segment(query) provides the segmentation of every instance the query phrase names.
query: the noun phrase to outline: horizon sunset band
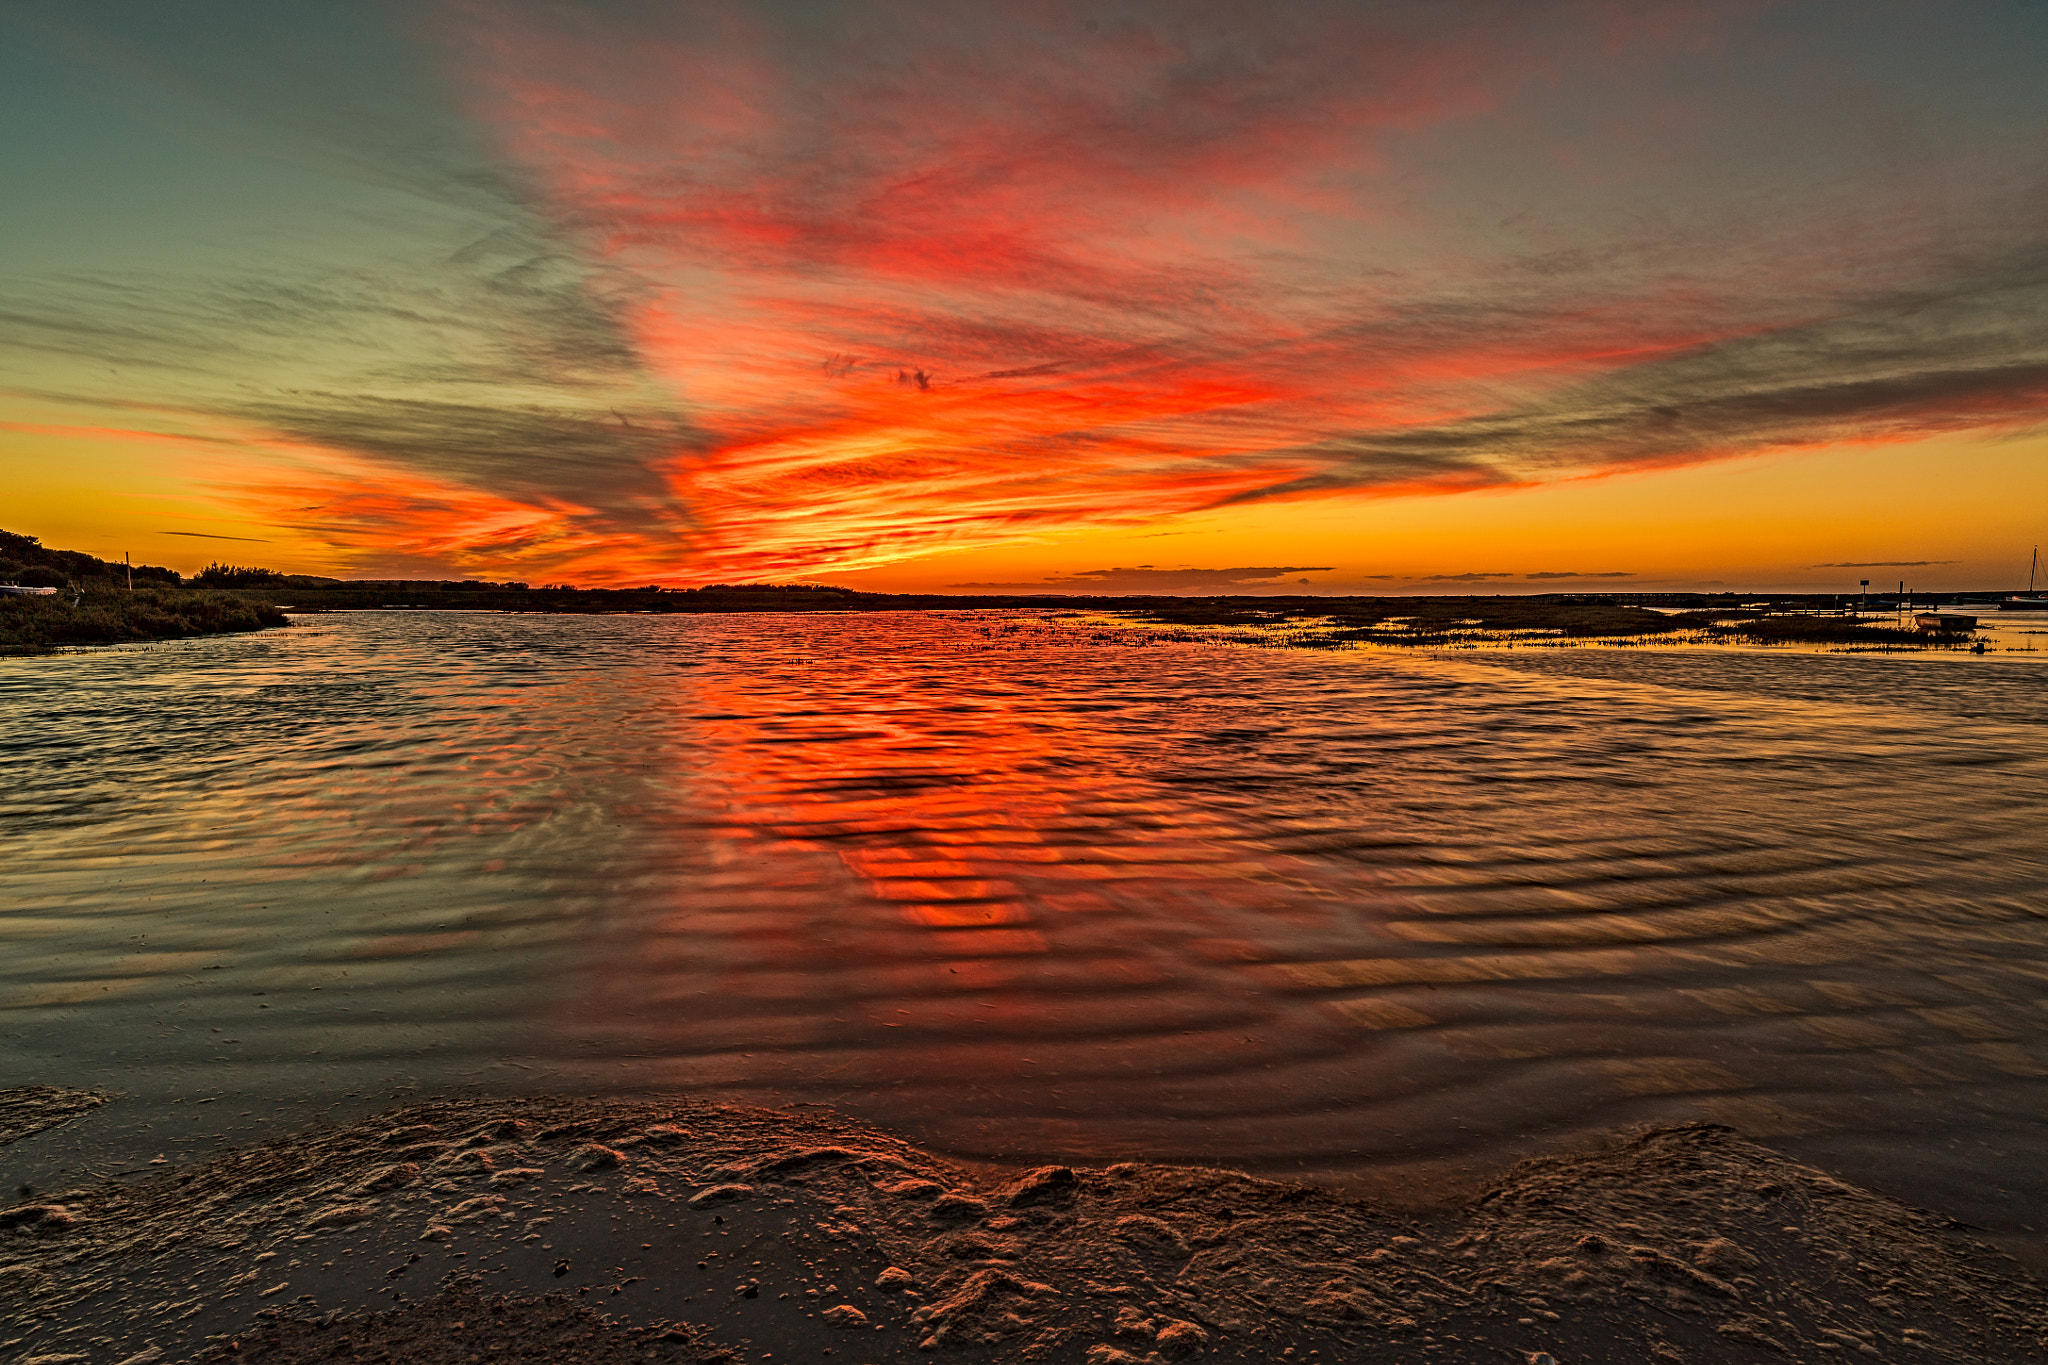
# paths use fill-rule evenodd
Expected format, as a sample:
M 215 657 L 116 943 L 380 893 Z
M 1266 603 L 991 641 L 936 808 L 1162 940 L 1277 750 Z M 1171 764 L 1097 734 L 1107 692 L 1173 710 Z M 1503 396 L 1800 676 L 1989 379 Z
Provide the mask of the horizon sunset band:
M 16 181 L 35 189 L 5 210 L 0 446 L 27 531 L 107 555 L 135 533 L 268 542 L 299 572 L 623 582 L 805 577 L 881 591 L 1054 581 L 1157 560 L 1154 536 L 1181 537 L 1189 571 L 1316 559 L 1335 594 L 1531 566 L 1516 573 L 1625 572 L 1656 588 L 1823 589 L 1815 561 L 1924 560 L 1975 583 L 2040 536 L 2048 466 L 2038 433 L 2048 361 L 2028 188 L 2048 172 L 2026 130 L 2045 100 L 2019 57 L 2039 7 L 1712 3 L 1650 17 L 1590 0 L 1475 12 L 1415 3 L 991 8 L 968 14 L 917 4 L 818 12 L 796 4 L 365 6 L 202 35 L 248 8 L 221 0 L 189 27 L 126 0 L 78 8 L 27 0 L 9 12 L 8 88 L 23 106 Z

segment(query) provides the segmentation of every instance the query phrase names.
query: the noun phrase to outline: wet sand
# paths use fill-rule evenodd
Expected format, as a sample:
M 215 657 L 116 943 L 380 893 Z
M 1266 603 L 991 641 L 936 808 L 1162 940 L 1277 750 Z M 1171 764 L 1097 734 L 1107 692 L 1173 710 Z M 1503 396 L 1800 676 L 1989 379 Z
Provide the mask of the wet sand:
M 146 1365 L 155 1361 L 498 1360 L 1037 1361 L 1116 1365 L 1173 1361 L 1820 1361 L 1854 1356 L 1913 1361 L 2022 1361 L 2048 1351 L 2048 1291 L 1959 1225 L 1837 1180 L 1713 1124 L 1620 1133 L 1596 1150 L 1521 1163 L 1461 1210 L 1417 1219 L 1322 1189 L 1217 1170 L 1142 1164 L 972 1171 L 887 1134 L 825 1114 L 676 1102 L 534 1098 L 433 1101 L 248 1147 L 134 1179 L 31 1194 L 0 1214 L 0 1360 L 37 1365 Z M 0 1093 L 7 1141 L 52 1123 L 91 1122 L 92 1095 L 40 1088 Z
M 0 1090 L 0 1147 L 58 1125 L 98 1107 L 114 1097 L 108 1092 L 49 1086 L 30 1086 Z

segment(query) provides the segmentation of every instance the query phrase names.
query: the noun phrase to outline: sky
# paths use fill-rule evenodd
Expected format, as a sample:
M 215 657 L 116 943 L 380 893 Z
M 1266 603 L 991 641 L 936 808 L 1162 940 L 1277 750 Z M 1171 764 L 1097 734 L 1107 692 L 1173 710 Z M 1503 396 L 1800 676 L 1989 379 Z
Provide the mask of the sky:
M 909 591 L 1427 592 L 2011 586 L 2048 525 L 2048 5 L 2035 0 L 1673 0 L 1635 4 L 1501 0 L 960 4 L 202 0 L 0 0 L 0 523 L 54 545 L 190 569 L 215 559 L 309 573 L 613 584 L 802 581 Z

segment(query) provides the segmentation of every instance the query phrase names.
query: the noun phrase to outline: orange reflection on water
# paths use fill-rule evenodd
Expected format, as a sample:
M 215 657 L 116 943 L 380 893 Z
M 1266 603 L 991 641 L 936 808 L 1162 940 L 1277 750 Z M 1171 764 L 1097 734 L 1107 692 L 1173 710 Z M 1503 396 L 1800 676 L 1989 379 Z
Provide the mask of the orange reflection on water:
M 38 721 L 5 758 L 38 799 L 2 866 L 0 992 L 10 1033 L 62 1078 L 87 1050 L 115 1059 L 108 1082 L 215 1086 L 228 1066 L 329 1090 L 369 1077 L 611 1092 L 658 1086 L 735 1100 L 822 1102 L 965 1155 L 1039 1160 L 1149 1158 L 1397 1181 L 1420 1167 L 1476 1170 L 1625 1124 L 1717 1117 L 1925 1202 L 1987 1216 L 2042 1191 L 2048 1028 L 2030 1005 L 2048 979 L 2038 666 L 1785 657 L 1570 654 L 1665 686 L 1556 681 L 1506 667 L 1380 656 L 1105 645 L 1085 628 L 962 615 L 676 618 L 363 612 L 171 650 L 27 661 L 8 675 Z M 255 1013 L 249 993 L 291 991 L 297 1004 Z M 222 689 L 223 660 L 264 686 Z M 203 1017 L 242 1042 L 225 1062 Z M 191 1003 L 183 1032 L 150 1024 Z
M 1164 790 L 1096 791 L 1071 779 L 1077 765 L 1130 771 L 1154 741 L 1104 730 L 1091 712 L 1010 678 L 1012 656 L 969 638 L 941 687 L 916 649 L 874 650 L 839 659 L 805 656 L 793 670 L 698 672 L 663 709 L 664 748 L 686 759 L 688 800 L 646 833 L 659 873 L 618 946 L 598 953 L 596 988 L 577 1003 L 569 1029 L 601 1053 L 633 1057 L 646 1084 L 693 1086 L 768 1100 L 819 1099 L 868 1113 L 879 1103 L 918 1115 L 966 1149 L 1074 1127 L 1108 1086 L 1189 1066 L 1181 1040 L 1223 1027 L 1237 1055 L 1259 1050 L 1245 1031 L 1274 1010 L 1240 965 L 1185 952 L 1188 942 L 1224 935 L 1218 915 L 1284 920 L 1302 909 L 1265 859 L 1249 858 L 1227 821 Z M 1179 908 L 1179 928 L 1160 934 L 1155 913 Z M 764 630 L 824 631 L 783 621 Z
M 2035 922 L 2003 929 L 2004 904 L 2039 895 L 2010 881 L 2018 807 L 1989 807 L 1951 740 L 1918 724 L 1875 730 L 1864 717 L 1723 699 L 1710 709 L 1683 692 L 1561 691 L 1510 672 L 1429 661 L 1093 645 L 1081 627 L 1028 630 L 965 614 L 669 623 L 683 663 L 638 738 L 661 787 L 635 803 L 632 887 L 559 1024 L 595 1079 L 759 1101 L 825 1103 L 969 1156 L 1216 1161 L 1393 1180 L 1405 1169 L 1481 1166 L 1627 1122 L 1712 1118 L 1814 1143 L 1883 1123 L 1933 1122 L 1914 1084 L 1990 1096 L 2042 1070 L 2041 1030 L 2013 1027 L 1979 1002 L 1975 950 L 1951 930 L 1960 870 L 1982 886 L 1972 921 L 2008 955 L 2043 952 Z M 1939 857 L 1874 842 L 1838 814 L 1881 792 L 1896 812 L 1900 769 L 1917 773 L 1913 825 Z

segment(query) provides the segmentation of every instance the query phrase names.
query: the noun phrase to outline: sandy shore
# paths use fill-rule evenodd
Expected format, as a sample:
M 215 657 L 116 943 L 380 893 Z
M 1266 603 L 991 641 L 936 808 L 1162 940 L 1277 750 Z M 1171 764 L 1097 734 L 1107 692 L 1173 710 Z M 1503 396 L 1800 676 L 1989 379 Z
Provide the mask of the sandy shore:
M 38 1193 L 0 1212 L 0 1365 L 145 1365 L 159 1361 L 784 1361 L 1011 1360 L 1119 1365 L 1179 1361 L 1701 1362 L 1838 1360 L 2019 1361 L 2048 1357 L 2048 1291 L 1954 1225 L 1799 1165 L 1722 1127 L 1690 1126 L 1618 1136 L 1606 1150 L 1521 1164 L 1459 1215 L 1420 1224 L 1325 1191 L 1222 1171 L 1138 1165 L 975 1174 L 887 1135 L 826 1116 L 661 1102 L 538 1100 L 425 1103 L 123 1183 Z M 90 1115 L 94 1095 L 42 1089 L 0 1092 L 0 1142 Z

